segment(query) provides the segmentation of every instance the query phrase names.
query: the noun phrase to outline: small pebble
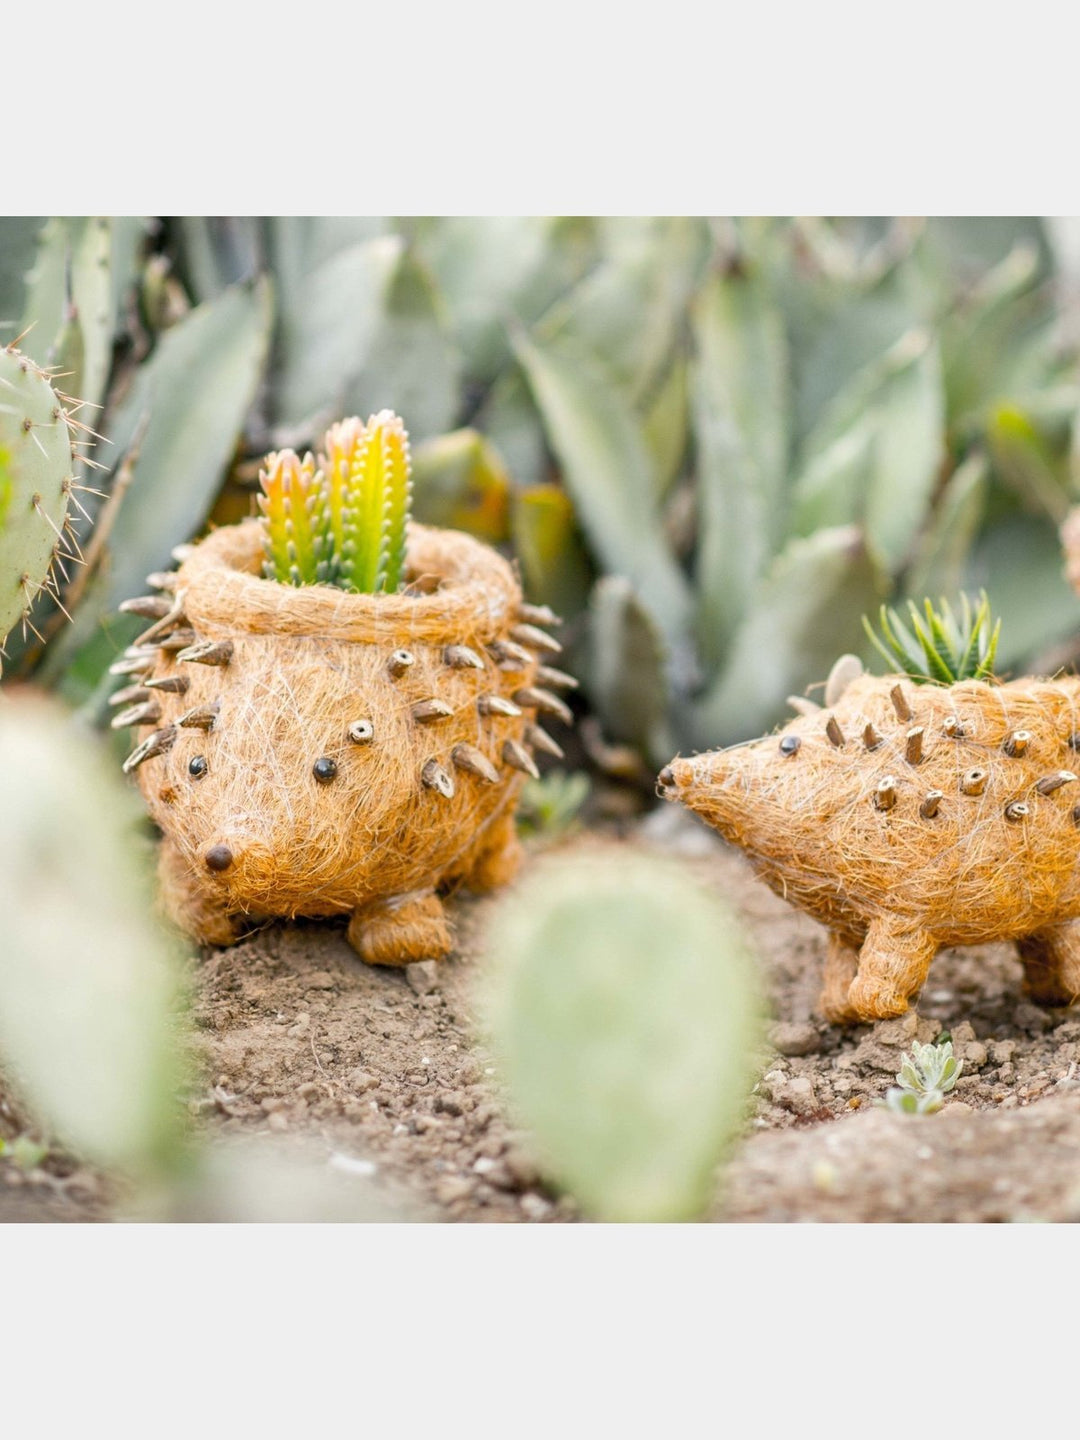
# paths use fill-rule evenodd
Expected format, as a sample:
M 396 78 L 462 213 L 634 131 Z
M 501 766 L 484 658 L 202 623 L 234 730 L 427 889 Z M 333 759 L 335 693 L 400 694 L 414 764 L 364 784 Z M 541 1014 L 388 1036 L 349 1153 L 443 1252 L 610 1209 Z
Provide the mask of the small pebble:
M 376 1088 L 378 1084 L 377 1078 L 369 1072 L 362 1068 L 357 1068 L 352 1071 L 347 1078 L 346 1083 L 350 1091 L 357 1095 Z
M 307 978 L 306 987 L 312 989 L 330 989 L 335 988 L 337 982 L 333 976 L 324 970 L 314 972 Z
M 804 1056 L 817 1051 L 820 1047 L 820 1039 L 816 1027 L 808 1022 L 779 1022 L 771 1028 L 769 1038 L 776 1050 L 782 1055 L 792 1057 Z
M 438 962 L 429 960 L 410 964 L 405 967 L 406 980 L 412 990 L 418 994 L 427 994 L 435 990 L 438 984 Z
M 538 1194 L 530 1192 L 521 1196 L 519 1203 L 521 1209 L 528 1219 L 536 1221 L 547 1218 L 552 1212 L 552 1207 L 551 1203 Z
M 303 1012 L 298 1015 L 294 1024 L 287 1030 L 286 1034 L 291 1038 L 299 1038 L 304 1036 L 308 1031 L 310 1027 L 310 1014 Z
M 471 1181 L 464 1177 L 458 1176 L 446 1176 L 439 1180 L 436 1186 L 436 1197 L 440 1203 L 449 1205 L 466 1198 L 472 1193 L 473 1185 Z
M 349 1156 L 339 1152 L 335 1152 L 330 1157 L 328 1163 L 330 1168 L 347 1175 L 364 1178 L 370 1178 L 376 1174 L 378 1168 L 375 1162 L 365 1159 Z

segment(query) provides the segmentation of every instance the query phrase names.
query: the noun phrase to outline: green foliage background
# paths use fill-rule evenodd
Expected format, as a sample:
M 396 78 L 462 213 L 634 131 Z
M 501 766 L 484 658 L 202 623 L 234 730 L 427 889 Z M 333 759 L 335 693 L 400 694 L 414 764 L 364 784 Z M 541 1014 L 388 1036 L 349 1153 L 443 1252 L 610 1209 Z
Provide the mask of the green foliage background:
M 80 393 L 100 405 L 102 492 L 129 481 L 90 581 L 80 580 L 74 626 L 36 620 L 49 645 L 11 636 L 6 676 L 31 674 L 96 708 L 106 665 L 135 631 L 114 607 L 206 524 L 249 514 L 259 456 L 278 445 L 312 446 L 329 420 L 390 407 L 406 418 L 416 457 L 416 517 L 469 529 L 518 556 L 530 596 L 568 615 L 569 660 L 607 734 L 661 763 L 674 748 L 730 743 L 776 723 L 787 695 L 822 679 L 838 652 L 867 650 L 860 617 L 892 599 L 986 588 L 1003 623 L 998 668 L 1012 672 L 1077 633 L 1080 604 L 1062 578 L 1058 526 L 1075 493 L 1076 346 L 1052 228 L 1037 219 L 408 218 L 124 219 L 0 221 L 0 318 L 38 322 L 25 345 L 45 363 L 71 299 L 83 330 Z

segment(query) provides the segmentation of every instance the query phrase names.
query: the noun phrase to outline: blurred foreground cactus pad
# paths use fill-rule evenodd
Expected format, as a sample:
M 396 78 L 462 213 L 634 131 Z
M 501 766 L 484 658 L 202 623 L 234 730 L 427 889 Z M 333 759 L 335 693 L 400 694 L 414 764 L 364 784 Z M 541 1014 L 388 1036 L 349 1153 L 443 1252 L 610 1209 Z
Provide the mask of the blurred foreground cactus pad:
M 676 866 L 619 853 L 543 865 L 502 907 L 488 940 L 487 1021 L 513 1111 L 532 1133 L 543 1167 L 597 1219 L 631 1221 L 692 1219 L 700 1215 L 708 1201 L 716 1169 L 738 1129 L 748 1100 L 758 1023 L 757 987 L 750 946 L 728 906 L 693 883 Z

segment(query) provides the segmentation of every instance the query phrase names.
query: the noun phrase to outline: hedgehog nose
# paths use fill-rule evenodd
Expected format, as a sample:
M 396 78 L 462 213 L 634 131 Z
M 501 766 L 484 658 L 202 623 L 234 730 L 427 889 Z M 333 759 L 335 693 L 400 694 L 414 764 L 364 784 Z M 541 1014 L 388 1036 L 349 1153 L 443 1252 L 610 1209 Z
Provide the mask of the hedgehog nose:
M 661 771 L 658 777 L 658 782 L 661 790 L 666 790 L 675 786 L 675 775 L 671 766 L 665 766 Z
M 218 844 L 209 848 L 206 852 L 204 858 L 207 867 L 214 872 L 225 872 L 233 862 L 233 853 L 227 845 Z

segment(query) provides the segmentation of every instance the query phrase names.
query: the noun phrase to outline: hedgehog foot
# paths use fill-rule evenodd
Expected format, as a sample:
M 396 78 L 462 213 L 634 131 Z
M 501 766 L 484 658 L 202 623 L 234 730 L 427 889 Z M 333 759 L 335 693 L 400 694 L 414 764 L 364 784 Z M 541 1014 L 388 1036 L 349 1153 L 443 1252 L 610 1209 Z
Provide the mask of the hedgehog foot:
M 859 962 L 859 950 L 835 932 L 830 932 L 824 967 L 823 988 L 819 1002 L 819 1008 L 825 1019 L 834 1024 L 853 1023 L 858 1019 L 848 1002 L 849 988 L 857 973 Z
M 465 883 L 471 891 L 484 892 L 495 889 L 509 882 L 516 875 L 524 857 L 523 847 L 518 837 L 512 809 L 507 809 L 494 820 L 482 840 L 480 849 L 473 864 L 465 878 Z
M 347 938 L 362 959 L 371 964 L 402 966 L 418 961 L 442 958 L 452 949 L 451 937 L 442 904 L 432 891 L 421 891 L 379 900 L 354 912 L 348 925 Z
M 203 945 L 226 947 L 233 945 L 241 938 L 241 930 L 234 918 L 207 892 L 205 886 L 199 883 L 190 865 L 173 842 L 167 839 L 162 842 L 159 863 L 161 901 L 169 919 Z
M 937 948 L 934 939 L 924 930 L 901 929 L 893 917 L 886 917 L 873 921 L 859 953 L 858 972 L 848 988 L 847 1006 L 855 1020 L 868 1022 L 900 1016 L 907 1011 L 910 998 L 921 988 Z
M 1024 990 L 1035 1003 L 1050 1007 L 1064 1007 L 1073 1003 L 1080 994 L 1080 922 L 1072 921 L 1049 927 L 1017 941 L 1017 947 L 1024 969 Z

